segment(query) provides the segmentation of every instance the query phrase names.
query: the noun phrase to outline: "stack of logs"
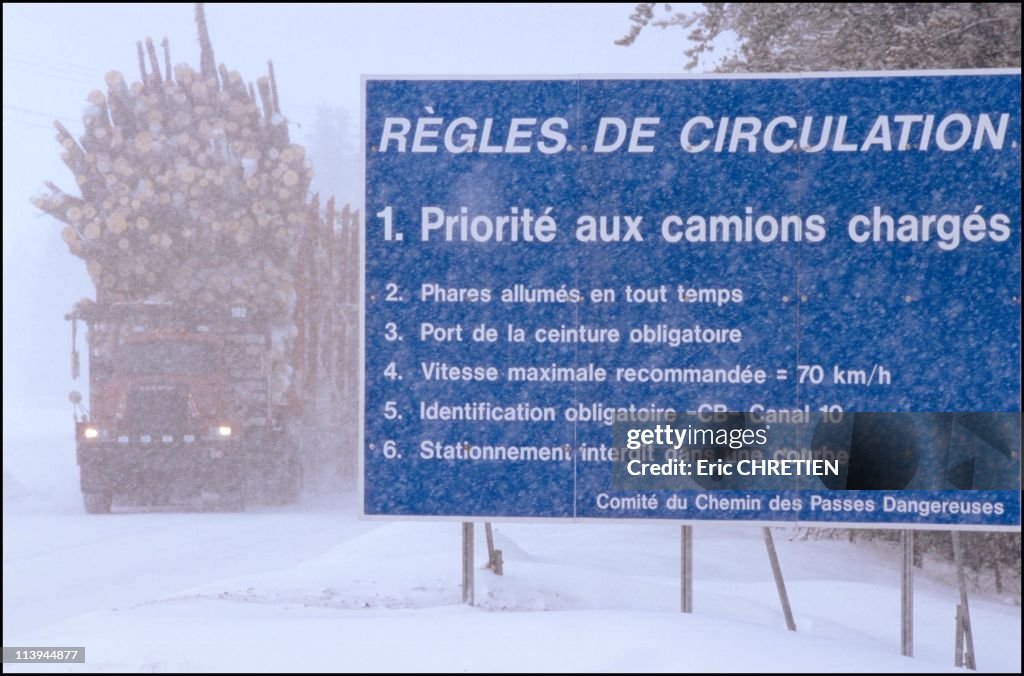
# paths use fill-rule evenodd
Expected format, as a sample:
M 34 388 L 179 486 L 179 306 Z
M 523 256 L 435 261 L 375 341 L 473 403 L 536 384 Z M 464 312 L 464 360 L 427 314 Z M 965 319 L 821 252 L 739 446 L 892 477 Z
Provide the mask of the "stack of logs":
M 101 303 L 154 299 L 207 303 L 243 300 L 285 312 L 293 294 L 292 275 L 300 237 L 311 216 L 307 193 L 312 172 L 303 147 L 289 142 L 287 123 L 280 112 L 273 73 L 258 79 L 259 100 L 251 84 L 247 87 L 239 74 L 220 66 L 219 77 L 206 77 L 183 64 L 162 73 L 152 40 L 145 41 L 151 65 L 147 69 L 142 43 L 138 44 L 142 80 L 129 85 L 116 70 L 106 74 L 107 95 L 97 90 L 89 94 L 80 144 L 60 122 L 55 122 L 64 162 L 73 173 L 82 197 L 71 196 L 48 182 L 49 194 L 36 198 L 36 206 L 67 224 L 62 234 L 72 253 L 84 259 Z
M 182 63 L 172 68 L 168 41 L 161 42 L 163 64 L 152 39 L 137 43 L 140 80 L 129 84 L 118 70 L 106 74 L 106 92 L 92 91 L 83 117 L 84 131 L 78 140 L 59 122 L 54 122 L 64 161 L 74 175 L 81 196 L 72 195 L 47 182 L 48 192 L 34 199 L 36 206 L 65 224 L 62 235 L 71 252 L 85 261 L 99 303 L 166 302 L 194 305 L 245 305 L 256 308 L 287 336 L 275 355 L 275 400 L 303 398 L 339 376 L 334 335 L 351 323 L 354 337 L 358 213 L 329 200 L 322 211 L 317 196 L 308 194 L 312 171 L 303 146 L 290 142 L 287 121 L 281 113 L 272 61 L 267 75 L 248 85 L 239 73 L 214 64 L 201 4 L 196 10 L 202 54 L 199 72 Z

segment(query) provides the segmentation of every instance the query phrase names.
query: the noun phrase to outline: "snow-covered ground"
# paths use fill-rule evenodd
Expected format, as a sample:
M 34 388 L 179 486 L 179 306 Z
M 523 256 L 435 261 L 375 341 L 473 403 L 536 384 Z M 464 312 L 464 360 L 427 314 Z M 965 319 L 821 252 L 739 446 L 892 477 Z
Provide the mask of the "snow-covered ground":
M 110 671 L 602 670 L 623 671 L 928 671 L 952 669 L 956 593 L 947 570 L 930 564 L 916 576 L 915 658 L 899 657 L 899 571 L 895 551 L 830 541 L 803 541 L 786 529 L 774 532 L 798 627 L 796 634 L 786 631 L 758 528 L 710 524 L 695 527 L 695 613 L 679 614 L 679 528 L 671 524 L 495 524 L 496 545 L 504 551 L 505 576 L 478 569 L 475 608 L 460 605 L 460 527 L 454 523 L 396 523 L 358 520 L 355 496 L 241 514 L 143 513 L 86 517 L 79 508 L 73 462 L 42 462 L 62 440 L 54 439 L 43 446 L 4 440 L 3 645 L 86 646 L 87 665 L 5 665 L 5 671 L 69 670 Z M 974 597 L 971 608 L 980 671 L 1021 671 L 1021 609 L 997 598 Z M 478 563 L 486 559 L 482 526 L 476 537 Z

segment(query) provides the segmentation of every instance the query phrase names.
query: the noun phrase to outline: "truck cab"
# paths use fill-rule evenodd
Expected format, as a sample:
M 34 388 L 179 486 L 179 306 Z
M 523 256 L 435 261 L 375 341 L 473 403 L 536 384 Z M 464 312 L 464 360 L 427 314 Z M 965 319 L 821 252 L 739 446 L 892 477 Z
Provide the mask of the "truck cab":
M 226 312 L 215 309 L 177 308 L 171 305 L 133 304 L 102 306 L 88 303 L 69 315 L 77 335 L 77 321 L 84 321 L 88 327 L 90 406 L 76 415 L 76 445 L 82 493 L 87 513 L 109 513 L 115 498 L 132 504 L 235 510 L 242 509 L 261 484 L 274 484 L 282 499 L 294 498 L 296 466 L 282 429 L 283 410 L 273 405 L 268 388 L 267 367 L 270 336 L 257 319 L 237 308 Z

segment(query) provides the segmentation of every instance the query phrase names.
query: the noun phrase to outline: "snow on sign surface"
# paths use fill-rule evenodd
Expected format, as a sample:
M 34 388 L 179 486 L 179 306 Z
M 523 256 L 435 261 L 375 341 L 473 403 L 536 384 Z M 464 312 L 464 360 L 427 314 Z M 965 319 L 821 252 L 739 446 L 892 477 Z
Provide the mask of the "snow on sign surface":
M 1019 527 L 1020 447 L 1020 77 L 1017 71 L 890 75 L 663 79 L 365 79 L 364 144 L 366 163 L 364 509 L 368 515 L 459 517 L 641 518 Z M 701 428 L 737 436 L 709 444 L 664 442 L 669 434 Z

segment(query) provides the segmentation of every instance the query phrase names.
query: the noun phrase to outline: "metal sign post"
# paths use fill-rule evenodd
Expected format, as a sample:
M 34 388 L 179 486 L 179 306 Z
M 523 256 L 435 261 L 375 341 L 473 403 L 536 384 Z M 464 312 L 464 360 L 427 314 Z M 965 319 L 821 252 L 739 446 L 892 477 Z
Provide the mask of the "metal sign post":
M 902 551 L 901 600 L 901 655 L 909 657 L 913 657 L 913 585 L 914 541 L 913 530 L 903 530 L 901 535 Z
M 776 586 L 788 630 L 791 631 L 796 631 L 796 627 L 786 588 L 773 539 L 769 528 L 763 527 L 762 533 Z
M 693 527 L 689 525 L 682 525 L 681 530 L 681 613 L 693 613 Z
M 462 602 L 471 606 L 475 604 L 475 581 L 474 558 L 474 524 L 471 522 L 462 522 Z
M 502 550 L 495 548 L 493 534 L 493 530 L 491 522 L 485 522 L 485 533 L 488 552 L 488 560 L 487 567 L 495 574 L 499 576 L 503 575 L 503 561 Z
M 958 531 L 951 531 L 954 558 L 957 574 L 960 602 L 957 608 L 957 624 L 955 666 L 963 666 L 972 670 L 977 670 L 974 648 L 968 599 L 966 578 L 963 564 L 961 539 Z

